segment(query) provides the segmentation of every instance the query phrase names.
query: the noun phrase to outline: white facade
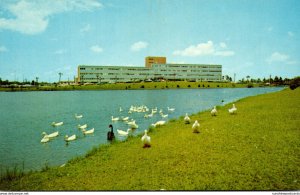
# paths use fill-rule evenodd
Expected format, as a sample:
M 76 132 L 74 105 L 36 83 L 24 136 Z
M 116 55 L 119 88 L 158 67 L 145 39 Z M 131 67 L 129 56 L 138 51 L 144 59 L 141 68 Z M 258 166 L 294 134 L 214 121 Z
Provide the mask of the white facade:
M 220 65 L 189 64 L 153 64 L 152 68 L 142 67 L 116 66 L 90 66 L 82 65 L 78 66 L 78 82 L 83 83 L 106 83 L 125 82 L 129 82 L 140 81 L 150 79 L 157 79 L 180 80 L 207 81 L 221 81 L 222 77 L 222 66 Z

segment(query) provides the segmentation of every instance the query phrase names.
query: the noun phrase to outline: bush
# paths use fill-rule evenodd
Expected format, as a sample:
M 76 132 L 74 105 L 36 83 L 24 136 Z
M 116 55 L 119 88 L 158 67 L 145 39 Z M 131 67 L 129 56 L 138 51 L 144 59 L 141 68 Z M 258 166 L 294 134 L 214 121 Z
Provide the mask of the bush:
M 191 86 L 192 85 L 188 85 L 189 89 Z
M 289 86 L 290 88 L 290 89 L 294 90 L 295 89 L 299 86 L 300 86 L 300 77 L 295 77 L 297 78 L 292 79 Z
M 177 88 L 180 88 L 179 84 L 178 86 L 177 84 Z
M 253 84 L 252 83 L 248 83 L 247 88 L 252 88 L 253 86 Z
M 145 88 L 143 84 L 140 88 Z

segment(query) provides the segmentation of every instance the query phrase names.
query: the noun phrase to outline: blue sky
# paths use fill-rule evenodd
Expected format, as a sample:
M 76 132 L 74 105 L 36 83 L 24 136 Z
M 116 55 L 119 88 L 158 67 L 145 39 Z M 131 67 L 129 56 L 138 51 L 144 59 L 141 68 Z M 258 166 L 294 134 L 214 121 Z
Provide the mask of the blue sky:
M 39 81 L 53 82 L 58 81 L 58 73 L 63 72 L 62 80 L 72 80 L 76 74 L 78 65 L 103 65 L 144 66 L 144 57 L 149 56 L 166 56 L 168 63 L 219 64 L 223 65 L 223 75 L 228 75 L 232 77 L 235 72 L 237 80 L 249 75 L 253 78 L 267 78 L 271 75 L 291 78 L 300 75 L 300 1 L 296 0 L 59 0 L 0 0 L 0 79 L 5 80 L 32 80 L 39 76 Z

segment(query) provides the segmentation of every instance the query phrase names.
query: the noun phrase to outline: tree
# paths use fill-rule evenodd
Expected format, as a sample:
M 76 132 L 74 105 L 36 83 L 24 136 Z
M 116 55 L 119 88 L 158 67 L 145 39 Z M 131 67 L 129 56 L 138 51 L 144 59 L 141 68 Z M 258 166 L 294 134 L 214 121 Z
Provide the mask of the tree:
M 250 75 L 246 76 L 247 80 L 248 83 L 249 81 L 250 76 L 248 76 Z

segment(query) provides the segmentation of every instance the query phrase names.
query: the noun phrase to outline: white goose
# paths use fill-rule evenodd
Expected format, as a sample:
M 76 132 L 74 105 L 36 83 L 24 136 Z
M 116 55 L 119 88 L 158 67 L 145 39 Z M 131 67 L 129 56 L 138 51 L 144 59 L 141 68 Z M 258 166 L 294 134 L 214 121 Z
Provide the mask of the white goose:
M 193 125 L 192 127 L 193 133 L 199 133 L 200 132 L 199 129 L 200 125 L 197 120 L 196 120 Z
M 121 112 L 124 110 L 120 107 L 119 110 Z
M 128 129 L 126 130 L 128 131 L 125 131 L 117 129 L 118 134 L 123 136 L 127 136 L 131 130 L 130 128 Z
M 50 139 L 50 138 L 46 136 L 44 136 L 41 141 L 41 143 L 45 143 L 51 140 Z
M 119 119 L 119 117 L 115 117 L 115 119 L 112 115 L 111 120 L 114 121 L 118 121 Z
M 81 129 L 82 130 L 87 128 L 87 124 L 83 124 L 85 125 L 78 125 L 78 129 Z
M 146 133 L 142 136 L 141 141 L 143 142 L 143 146 L 144 148 L 149 147 L 151 147 L 151 142 L 150 144 L 151 140 L 150 136 L 147 135 L 147 130 L 143 131 Z
M 56 122 L 58 123 L 54 122 L 53 121 L 52 126 L 56 126 L 55 127 L 63 125 L 63 122 Z
M 82 131 L 84 135 L 89 134 L 93 134 L 94 132 L 94 128 L 93 128 L 89 130 L 82 129 Z
M 151 125 L 154 127 L 161 126 L 166 124 L 166 121 L 158 121 L 154 124 Z
M 214 106 L 214 107 L 211 111 L 211 115 L 214 116 L 216 116 L 217 112 L 216 106 Z
M 168 116 L 168 114 L 165 114 L 161 113 L 162 118 L 167 118 Z
M 191 120 L 188 115 L 187 112 L 184 118 L 185 125 L 186 124 L 190 124 Z
M 122 120 L 124 121 L 128 121 L 129 119 L 129 117 L 123 117 Z
M 67 134 L 65 137 L 65 141 L 67 142 L 72 141 L 76 139 L 76 135 L 75 134 L 69 137 Z
M 131 128 L 132 129 L 137 129 L 138 127 L 138 126 L 135 122 L 135 121 L 131 123 L 128 123 L 128 124 Z
M 78 119 L 82 118 L 83 116 L 84 115 L 79 115 L 75 114 L 75 118 Z
M 236 109 L 235 104 L 233 104 L 233 107 L 228 110 L 230 114 L 235 114 L 237 110 L 237 107 Z
M 167 107 L 168 111 L 171 112 L 175 111 L 175 108 L 171 108 Z
M 42 135 L 44 135 L 44 139 L 45 137 L 52 138 L 53 138 L 59 135 L 59 132 L 57 131 L 50 134 L 45 133 L 47 132 L 43 132 Z

